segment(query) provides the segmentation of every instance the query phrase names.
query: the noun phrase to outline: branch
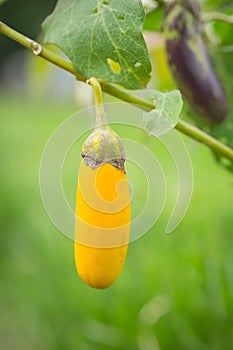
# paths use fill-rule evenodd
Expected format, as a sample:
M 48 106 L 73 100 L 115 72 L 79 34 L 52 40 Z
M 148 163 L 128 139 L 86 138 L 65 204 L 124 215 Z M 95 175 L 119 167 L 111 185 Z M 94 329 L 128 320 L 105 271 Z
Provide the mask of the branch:
M 203 22 L 217 21 L 221 21 L 229 24 L 233 24 L 233 16 L 228 15 L 220 12 L 209 12 L 204 14 L 203 14 L 202 18 Z
M 80 73 L 75 70 L 72 64 L 58 55 L 47 49 L 43 47 L 39 44 L 20 33 L 11 28 L 2 22 L 0 22 L 0 33 L 6 36 L 20 44 L 33 52 L 33 54 L 41 57 L 76 76 L 77 79 L 83 82 L 86 82 L 86 78 Z M 180 119 L 175 128 L 179 131 L 188 136 L 204 144 L 210 148 L 215 152 L 220 155 L 228 159 L 233 163 L 233 150 L 230 148 L 196 127 L 187 123 Z M 141 108 L 146 110 L 150 110 L 154 109 L 154 104 L 151 102 L 136 96 L 128 91 L 106 81 L 100 79 L 99 81 L 101 84 L 103 91 L 124 101 L 135 105 Z
M 176 126 L 176 129 L 194 139 L 199 142 L 204 144 L 210 148 L 215 152 L 220 155 L 228 159 L 233 163 L 233 150 L 229 147 L 219 141 L 198 128 L 180 119 Z

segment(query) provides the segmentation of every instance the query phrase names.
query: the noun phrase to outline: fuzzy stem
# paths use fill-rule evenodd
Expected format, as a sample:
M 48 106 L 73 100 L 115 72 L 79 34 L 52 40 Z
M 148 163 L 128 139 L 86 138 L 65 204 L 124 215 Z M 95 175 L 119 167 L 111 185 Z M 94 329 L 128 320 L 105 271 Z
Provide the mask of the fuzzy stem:
M 76 76 L 77 79 L 83 82 L 86 82 L 86 78 L 81 74 L 77 72 L 71 63 L 65 60 L 58 55 L 43 47 L 36 42 L 24 36 L 23 34 L 19 33 L 0 21 L 0 33 L 10 38 L 25 47 L 31 50 L 34 54 L 39 56 L 67 71 Z M 228 159 L 233 163 L 233 150 L 230 148 L 196 127 L 187 123 L 180 119 L 179 120 L 175 128 L 184 134 L 206 145 L 218 154 Z M 154 104 L 151 102 L 136 96 L 126 90 L 115 85 L 99 79 L 99 83 L 103 91 L 124 101 L 146 110 L 150 110 L 155 108 Z M 101 122 L 103 125 L 103 118 L 105 117 L 101 117 Z M 104 123 L 106 123 L 105 118 Z

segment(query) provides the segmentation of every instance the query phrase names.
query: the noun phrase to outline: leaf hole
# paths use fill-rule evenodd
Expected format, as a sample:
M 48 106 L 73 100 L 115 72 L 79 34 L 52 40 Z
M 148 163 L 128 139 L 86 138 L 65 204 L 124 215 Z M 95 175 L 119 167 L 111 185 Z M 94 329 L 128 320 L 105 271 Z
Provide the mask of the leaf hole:
M 98 8 L 96 8 L 93 10 L 93 14 L 99 13 L 98 12 Z
M 116 18 L 120 21 L 124 21 L 125 17 L 123 16 L 119 16 Z

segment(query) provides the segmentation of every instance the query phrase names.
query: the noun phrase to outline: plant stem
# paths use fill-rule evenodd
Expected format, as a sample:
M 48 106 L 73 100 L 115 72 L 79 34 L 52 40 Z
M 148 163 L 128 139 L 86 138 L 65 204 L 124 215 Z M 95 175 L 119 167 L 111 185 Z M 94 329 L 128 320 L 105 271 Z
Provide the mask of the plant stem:
M 76 76 L 77 79 L 83 82 L 86 82 L 86 78 L 80 73 L 75 70 L 72 64 L 58 55 L 54 53 L 50 50 L 46 49 L 36 42 L 28 38 L 0 21 L 0 33 L 6 36 L 15 41 L 26 48 L 31 50 L 34 54 L 43 58 L 57 66 L 67 71 Z M 220 155 L 228 159 L 233 163 L 233 150 L 230 148 L 196 127 L 184 121 L 180 119 L 175 128 L 179 131 L 188 136 L 208 146 L 214 151 Z M 143 109 L 148 110 L 154 109 L 155 107 L 153 103 L 142 98 L 138 97 L 124 89 L 117 86 L 113 84 L 103 80 L 99 80 L 99 82 L 103 91 L 124 101 L 135 105 Z
M 101 86 L 99 82 L 96 78 L 93 77 L 86 81 L 86 83 L 92 86 L 94 91 L 94 93 L 95 105 L 100 106 L 104 105 L 103 104 L 103 99 Z
M 164 7 L 165 5 L 165 0 L 155 0 L 159 6 L 160 7 Z
M 104 126 L 102 125 L 107 124 L 107 118 L 104 109 L 103 101 L 102 90 L 101 86 L 99 82 L 96 78 L 93 77 L 88 80 L 87 79 L 87 84 L 91 85 L 94 91 L 94 97 L 96 113 L 96 120 L 95 125 L 98 129 L 99 126 Z
M 220 155 L 228 159 L 232 162 L 233 162 L 233 150 L 213 137 L 207 134 L 198 128 L 180 119 L 176 126 L 176 129 L 199 142 L 204 144 L 210 148 L 215 152 Z
M 203 22 L 217 21 L 221 21 L 229 24 L 233 24 L 233 16 L 228 15 L 224 13 L 218 12 L 210 12 L 203 14 L 202 18 Z
M 154 104 L 152 102 L 137 96 L 122 88 L 118 86 L 108 82 L 101 79 L 99 79 L 99 81 L 101 85 L 103 91 L 126 102 L 134 105 L 148 111 L 155 108 Z
M 39 56 L 54 64 L 67 71 L 73 74 L 77 77 L 78 80 L 85 82 L 86 78 L 74 69 L 73 65 L 69 62 L 53 52 L 43 47 L 35 41 L 32 40 L 20 33 L 16 31 L 2 22 L 0 20 L 0 33 L 1 33 L 18 43 L 26 48 L 31 50 L 32 51 L 34 55 Z

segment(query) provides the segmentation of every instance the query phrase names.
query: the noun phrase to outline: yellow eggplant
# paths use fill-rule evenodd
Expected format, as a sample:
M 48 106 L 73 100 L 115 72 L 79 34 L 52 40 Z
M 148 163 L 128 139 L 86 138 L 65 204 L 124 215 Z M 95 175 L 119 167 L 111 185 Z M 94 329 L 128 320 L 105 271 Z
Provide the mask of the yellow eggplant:
M 98 101 L 99 94 L 96 99 L 96 126 L 94 131 L 85 142 L 82 149 L 83 160 L 80 167 L 78 181 L 76 196 L 76 213 L 74 239 L 74 255 L 77 272 L 84 282 L 94 288 L 103 289 L 108 287 L 116 280 L 122 269 L 126 255 L 130 234 L 130 195 L 124 165 L 125 160 L 123 146 L 119 137 L 110 127 L 106 122 L 102 101 Z M 91 82 L 94 88 L 94 92 L 100 93 L 100 89 L 96 80 L 92 78 Z

